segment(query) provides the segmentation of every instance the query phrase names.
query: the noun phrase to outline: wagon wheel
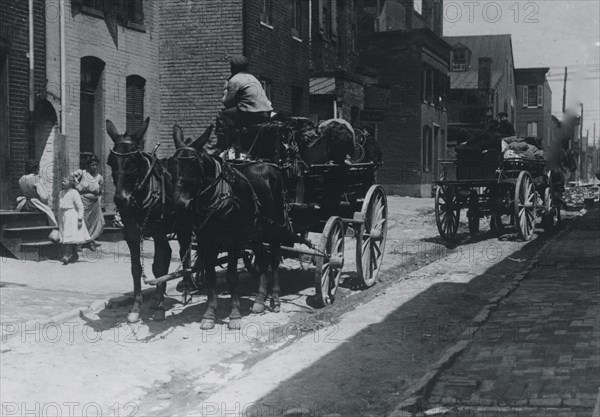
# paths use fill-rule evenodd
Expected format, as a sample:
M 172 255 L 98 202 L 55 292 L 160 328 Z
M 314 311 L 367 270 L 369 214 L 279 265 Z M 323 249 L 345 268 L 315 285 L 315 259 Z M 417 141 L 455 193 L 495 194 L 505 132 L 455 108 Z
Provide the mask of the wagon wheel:
M 560 221 L 560 206 L 555 206 L 553 199 L 553 193 L 551 185 L 545 188 L 544 197 L 544 213 L 542 219 L 543 226 L 546 231 L 551 232 L 557 229 L 559 225 Z
M 532 238 L 535 226 L 536 194 L 531 176 L 528 172 L 522 171 L 519 175 L 516 183 L 515 190 L 514 206 L 515 218 L 517 225 L 517 229 L 519 237 L 525 240 L 529 240 Z
M 356 261 L 358 277 L 363 286 L 368 287 L 373 285 L 381 268 L 385 247 L 387 235 L 387 198 L 385 192 L 381 186 L 373 185 L 368 191 L 362 206 L 361 214 L 364 221 L 361 225 L 356 237 Z
M 456 192 L 453 186 L 439 185 L 437 188 L 435 198 L 435 215 L 437 227 L 441 237 L 446 241 L 450 242 L 453 241 L 457 233 L 460 219 L 460 208 Z
M 339 284 L 342 272 L 344 261 L 344 242 L 345 232 L 342 220 L 337 216 L 330 217 L 325 226 L 317 249 L 326 256 L 316 256 L 315 286 L 317 303 L 322 307 L 333 303 Z

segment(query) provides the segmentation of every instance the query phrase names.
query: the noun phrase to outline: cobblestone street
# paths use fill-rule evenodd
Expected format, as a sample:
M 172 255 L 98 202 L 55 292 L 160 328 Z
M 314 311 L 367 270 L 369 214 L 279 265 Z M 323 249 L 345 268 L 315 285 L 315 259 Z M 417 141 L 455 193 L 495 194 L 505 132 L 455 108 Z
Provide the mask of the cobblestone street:
M 486 416 L 495 411 L 498 415 L 515 416 L 553 416 L 576 417 L 590 416 L 598 397 L 600 369 L 600 324 L 599 320 L 600 250 L 598 237 L 600 220 L 599 211 L 595 209 L 584 217 L 574 220 L 573 229 L 560 238 L 553 241 L 540 256 L 540 263 L 500 305 L 497 311 L 492 312 L 486 325 L 488 331 L 484 335 L 475 333 L 468 347 L 449 370 L 445 371 L 432 391 L 426 409 L 440 407 L 450 414 L 458 416 Z

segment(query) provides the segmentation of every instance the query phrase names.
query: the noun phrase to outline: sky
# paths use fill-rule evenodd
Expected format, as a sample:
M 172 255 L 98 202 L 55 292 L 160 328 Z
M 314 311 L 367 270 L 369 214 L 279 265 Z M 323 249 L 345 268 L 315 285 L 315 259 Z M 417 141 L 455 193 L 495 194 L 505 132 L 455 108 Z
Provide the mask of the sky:
M 593 135 L 593 127 L 596 123 L 596 141 L 599 142 L 600 132 L 600 0 L 542 0 L 530 1 L 498 0 L 494 1 L 444 0 L 444 36 L 492 34 L 511 34 L 515 68 L 540 67 L 549 67 L 550 71 L 547 75 L 552 93 L 552 113 L 560 118 L 562 111 L 564 68 L 568 67 L 566 102 L 568 108 L 575 109 L 577 114 L 581 114 L 580 103 L 583 103 L 583 136 L 589 128 L 590 143 Z

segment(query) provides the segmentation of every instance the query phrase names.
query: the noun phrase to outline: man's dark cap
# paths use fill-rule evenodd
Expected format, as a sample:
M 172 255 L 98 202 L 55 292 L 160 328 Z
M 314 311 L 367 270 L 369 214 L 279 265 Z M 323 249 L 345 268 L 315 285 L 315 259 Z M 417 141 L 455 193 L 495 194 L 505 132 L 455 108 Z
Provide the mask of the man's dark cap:
M 508 117 L 508 113 L 504 112 L 500 112 L 498 115 L 498 117 Z
M 241 55 L 235 55 L 230 58 L 230 64 L 231 66 L 240 67 L 245 67 L 249 65 L 249 61 L 245 56 Z

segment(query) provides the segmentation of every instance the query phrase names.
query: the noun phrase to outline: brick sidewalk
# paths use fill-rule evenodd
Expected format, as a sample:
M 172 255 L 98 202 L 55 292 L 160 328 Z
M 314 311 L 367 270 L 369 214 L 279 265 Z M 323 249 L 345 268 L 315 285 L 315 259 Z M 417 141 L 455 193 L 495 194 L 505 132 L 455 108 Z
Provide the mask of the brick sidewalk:
M 431 391 L 426 409 L 441 407 L 440 412 L 455 416 L 551 416 L 588 417 L 592 415 L 600 385 L 600 325 L 599 321 L 600 257 L 600 211 L 595 209 L 575 220 L 572 229 L 549 245 L 540 257 L 540 264 L 521 283 L 514 293 L 501 303 L 497 311 L 493 312 L 481 332 L 475 335 L 467 348 L 441 376 Z

